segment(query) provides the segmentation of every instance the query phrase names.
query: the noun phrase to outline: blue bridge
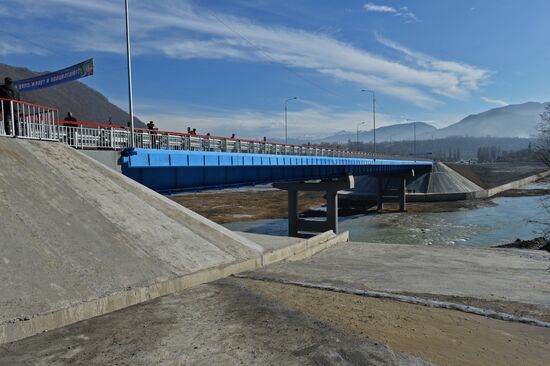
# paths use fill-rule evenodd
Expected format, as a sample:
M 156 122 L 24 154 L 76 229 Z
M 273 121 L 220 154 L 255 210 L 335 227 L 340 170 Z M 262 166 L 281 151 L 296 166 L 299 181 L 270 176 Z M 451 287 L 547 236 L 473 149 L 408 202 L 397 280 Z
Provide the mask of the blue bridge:
M 136 148 L 124 150 L 121 164 L 123 174 L 159 192 L 175 192 L 189 190 L 230 187 L 290 181 L 298 181 L 336 178 L 348 175 L 358 176 L 363 175 L 385 176 L 416 173 L 421 174 L 432 170 L 432 163 L 427 161 L 418 161 L 358 158 L 263 154 L 174 150 L 165 150 Z

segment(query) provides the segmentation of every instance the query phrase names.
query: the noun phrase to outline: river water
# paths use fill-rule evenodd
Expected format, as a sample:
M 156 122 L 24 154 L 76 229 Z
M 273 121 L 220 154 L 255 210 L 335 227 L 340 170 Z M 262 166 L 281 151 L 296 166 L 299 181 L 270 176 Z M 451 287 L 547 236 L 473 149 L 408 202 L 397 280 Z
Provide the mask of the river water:
M 435 245 L 462 245 L 482 247 L 487 247 L 511 242 L 517 239 L 531 239 L 541 234 L 541 224 L 534 221 L 550 222 L 550 217 L 542 205 L 542 196 L 525 196 L 523 197 L 499 197 L 487 201 L 484 207 L 439 213 L 391 213 L 360 215 L 341 218 L 339 222 L 340 231 L 349 230 L 351 241 Z M 287 234 L 287 219 L 274 219 L 232 223 L 224 225 L 232 230 L 283 236 Z M 530 189 L 539 188 L 550 189 L 550 183 L 537 183 L 529 186 Z

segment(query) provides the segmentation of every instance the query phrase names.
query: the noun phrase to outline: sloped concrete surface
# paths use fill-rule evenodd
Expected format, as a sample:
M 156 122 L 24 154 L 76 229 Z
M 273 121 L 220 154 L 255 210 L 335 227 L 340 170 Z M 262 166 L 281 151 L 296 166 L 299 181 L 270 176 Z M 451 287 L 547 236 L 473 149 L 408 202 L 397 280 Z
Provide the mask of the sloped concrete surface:
M 40 314 L 51 312 L 113 293 L 151 284 L 205 269 L 260 256 L 263 251 L 261 246 L 214 223 L 131 180 L 74 150 L 59 143 L 0 138 L 0 265 L 0 325 L 20 321 L 26 321 Z
M 444 164 L 439 162 L 434 162 L 432 172 L 413 177 L 407 179 L 407 192 L 412 193 L 445 194 L 446 193 L 467 193 L 483 191 L 484 189 L 466 178 Z M 377 192 L 377 178 L 369 176 L 356 177 L 356 182 L 355 189 L 349 192 L 345 197 L 356 195 L 365 195 L 376 196 Z M 400 180 L 391 177 L 385 180 L 385 189 L 397 189 Z
M 463 193 L 481 191 L 484 189 L 477 185 L 447 166 L 442 163 L 436 162 L 433 166 L 433 172 L 427 174 L 429 177 L 429 183 L 426 192 L 419 192 L 422 193 Z
M 490 302 L 506 301 L 533 306 L 541 310 L 541 314 L 550 314 L 550 276 L 548 272 L 550 257 L 548 252 L 507 249 L 483 249 L 460 247 L 428 246 L 370 243 L 350 243 L 345 246 L 331 248 L 311 258 L 298 262 L 279 263 L 245 275 L 250 278 L 296 281 L 358 289 L 375 290 L 397 293 L 419 294 L 428 297 L 441 295 L 459 298 L 472 298 L 485 300 L 484 307 Z

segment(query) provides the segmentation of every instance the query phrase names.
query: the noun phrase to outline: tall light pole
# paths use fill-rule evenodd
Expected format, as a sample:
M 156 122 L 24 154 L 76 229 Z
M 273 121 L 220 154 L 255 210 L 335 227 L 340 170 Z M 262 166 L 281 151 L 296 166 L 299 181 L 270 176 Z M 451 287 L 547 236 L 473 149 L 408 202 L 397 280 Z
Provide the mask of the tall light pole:
M 368 123 L 365 121 L 363 122 L 362 122 L 357 125 L 356 142 L 356 148 L 358 152 L 359 149 L 359 127 L 362 125 Z
M 416 155 L 417 157 L 416 152 L 416 121 L 413 122 L 414 130 L 414 159 L 416 163 Z
M 134 147 L 135 143 L 134 132 L 134 117 L 133 106 L 132 83 L 132 78 L 131 55 L 130 39 L 129 18 L 129 11 L 128 0 L 125 0 L 125 5 L 126 27 L 126 38 L 127 58 L 128 80 L 128 93 L 129 103 L 130 125 L 131 132 L 130 135 L 130 147 Z
M 414 136 L 413 143 L 413 152 L 415 163 L 416 161 L 416 122 L 417 124 L 416 120 L 408 119 L 407 117 L 406 121 L 414 123 L 413 124 L 413 129 L 414 133 L 413 136 Z
M 297 97 L 293 97 L 285 100 L 285 110 L 284 108 L 285 116 L 285 144 L 289 143 L 288 142 L 287 137 L 287 104 L 289 101 L 298 99 Z
M 373 90 L 363 89 L 360 91 L 365 92 L 373 93 L 372 94 L 372 101 L 373 121 L 373 135 L 374 155 L 374 160 L 376 160 L 376 120 L 375 115 L 376 117 L 375 106 L 375 102 L 376 100 L 375 95 L 375 91 Z

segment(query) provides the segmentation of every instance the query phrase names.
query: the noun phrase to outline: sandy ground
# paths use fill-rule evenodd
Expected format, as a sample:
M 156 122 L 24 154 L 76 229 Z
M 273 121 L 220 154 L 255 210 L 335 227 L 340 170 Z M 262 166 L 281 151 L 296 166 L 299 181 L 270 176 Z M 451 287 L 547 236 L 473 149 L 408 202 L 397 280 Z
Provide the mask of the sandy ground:
M 155 300 L 6 345 L 0 346 L 0 365 L 324 365 L 422 365 L 428 362 L 441 365 L 547 365 L 550 352 L 550 329 L 496 320 L 451 310 L 437 309 L 397 302 L 254 280 L 229 278 Z
M 217 191 L 208 191 L 197 193 L 191 193 L 175 196 L 171 196 L 170 198 L 188 208 L 216 222 L 221 224 L 238 221 L 247 221 L 263 219 L 283 218 L 287 218 L 287 192 L 275 189 L 266 189 L 258 190 L 251 188 L 250 190 L 244 191 L 227 190 Z M 300 192 L 299 199 L 300 211 L 305 211 L 325 204 L 325 200 L 322 193 L 318 192 Z
M 157 299 L 116 312 L 28 338 L 14 343 L 0 346 L 0 365 L 200 365 L 398 365 L 426 365 L 423 361 L 407 355 L 393 351 L 378 342 L 357 334 L 346 332 L 299 311 L 295 311 L 278 302 L 262 295 L 251 288 L 244 281 L 230 278 Z
M 251 189 L 250 191 L 241 192 L 227 191 L 212 191 L 174 196 L 170 198 L 188 208 L 220 224 L 242 221 L 251 221 L 265 219 L 287 218 L 287 196 L 286 192 L 272 189 L 258 190 Z M 463 201 L 441 202 L 413 202 L 407 204 L 407 211 L 412 212 L 445 212 L 472 209 L 491 205 L 491 201 L 483 200 L 465 200 Z M 317 211 L 311 210 L 325 205 L 325 200 L 322 194 L 317 192 L 301 192 L 299 200 L 301 215 L 310 217 L 322 215 Z M 375 207 L 367 210 L 341 209 L 339 213 L 341 217 L 365 213 L 375 213 Z M 400 208 L 397 203 L 386 203 L 383 212 L 391 212 L 396 211 Z
M 480 316 L 442 309 L 436 309 L 391 301 L 305 288 L 275 283 L 246 280 L 249 287 L 258 293 L 287 306 L 291 309 L 310 316 L 338 329 L 384 344 L 395 350 L 408 353 L 441 365 L 548 365 L 550 350 L 550 329 L 490 319 Z

